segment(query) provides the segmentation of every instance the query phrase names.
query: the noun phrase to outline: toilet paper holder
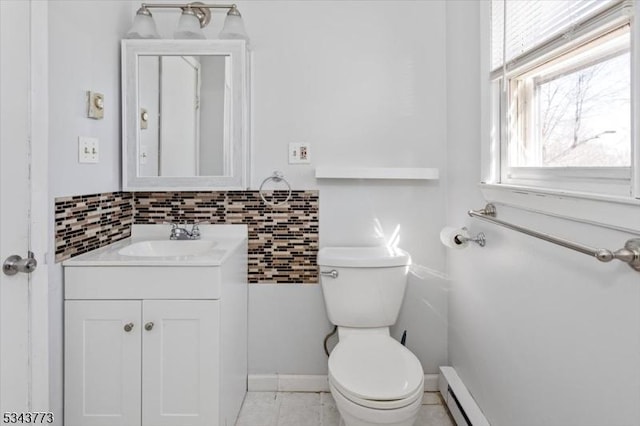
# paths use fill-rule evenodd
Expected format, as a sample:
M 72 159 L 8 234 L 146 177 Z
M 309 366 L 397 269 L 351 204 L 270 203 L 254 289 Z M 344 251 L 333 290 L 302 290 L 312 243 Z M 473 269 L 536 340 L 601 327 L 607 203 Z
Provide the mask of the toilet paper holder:
M 483 248 L 486 244 L 486 239 L 485 234 L 481 232 L 474 236 L 470 236 L 468 229 L 464 227 L 457 229 L 450 227 L 445 227 L 442 231 L 440 236 L 442 243 L 446 246 L 459 249 L 467 246 L 469 242 L 474 242 Z
M 486 238 L 484 233 L 480 232 L 474 237 L 462 234 L 456 235 L 454 239 L 458 244 L 462 244 L 466 242 L 473 242 L 477 244 L 481 247 L 484 247 L 486 244 Z M 461 229 L 467 233 L 468 229 L 464 227 Z

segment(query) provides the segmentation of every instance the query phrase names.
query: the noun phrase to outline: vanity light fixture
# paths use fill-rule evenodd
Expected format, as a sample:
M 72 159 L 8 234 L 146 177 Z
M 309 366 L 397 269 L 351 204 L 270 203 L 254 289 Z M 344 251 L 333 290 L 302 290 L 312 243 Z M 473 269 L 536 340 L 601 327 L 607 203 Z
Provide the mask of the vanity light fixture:
M 248 38 L 241 15 L 235 5 L 233 5 L 228 12 L 222 29 L 219 35 L 219 38 L 224 39 L 239 39 L 248 40 Z
M 174 33 L 174 38 L 179 39 L 204 39 L 206 38 L 202 30 L 201 23 L 194 9 L 189 6 L 181 10 L 183 10 L 178 22 L 178 26 Z
M 183 10 L 173 37 L 180 39 L 205 39 L 202 29 L 208 25 L 211 19 L 211 9 L 229 9 L 219 38 L 224 39 L 236 39 L 249 40 L 241 15 L 235 4 L 206 4 L 199 2 L 192 2 L 183 4 L 164 3 L 142 3 L 136 14 L 133 25 L 124 38 L 130 39 L 143 38 L 159 38 L 152 15 L 149 9 L 156 8 L 170 8 Z
M 160 38 L 157 31 L 156 26 L 151 13 L 143 3 L 136 13 L 132 27 L 130 29 L 124 37 L 128 39 L 156 39 Z

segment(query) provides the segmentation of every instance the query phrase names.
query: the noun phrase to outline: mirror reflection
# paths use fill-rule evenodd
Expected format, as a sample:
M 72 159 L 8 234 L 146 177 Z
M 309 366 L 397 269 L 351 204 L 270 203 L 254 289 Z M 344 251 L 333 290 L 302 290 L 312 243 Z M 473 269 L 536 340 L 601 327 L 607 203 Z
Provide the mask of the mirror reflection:
M 138 57 L 138 176 L 146 177 L 159 176 L 168 177 L 227 176 L 231 175 L 231 82 L 230 57 L 226 55 L 147 55 Z

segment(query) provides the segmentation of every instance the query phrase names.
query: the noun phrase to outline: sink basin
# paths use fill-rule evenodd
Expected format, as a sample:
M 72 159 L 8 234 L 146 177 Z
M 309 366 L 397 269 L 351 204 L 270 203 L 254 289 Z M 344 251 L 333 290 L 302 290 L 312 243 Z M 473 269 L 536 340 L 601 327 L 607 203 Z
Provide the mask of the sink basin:
M 151 240 L 137 242 L 127 246 L 119 250 L 118 254 L 126 256 L 147 257 L 163 257 L 192 256 L 203 255 L 212 249 L 217 244 L 213 241 L 209 240 Z

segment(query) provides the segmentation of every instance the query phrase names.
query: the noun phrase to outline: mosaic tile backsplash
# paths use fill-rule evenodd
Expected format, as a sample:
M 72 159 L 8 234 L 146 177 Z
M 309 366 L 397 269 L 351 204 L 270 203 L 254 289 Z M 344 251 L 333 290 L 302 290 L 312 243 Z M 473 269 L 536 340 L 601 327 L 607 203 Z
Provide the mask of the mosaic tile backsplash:
M 55 255 L 56 263 L 112 243 L 130 236 L 134 205 L 133 194 L 124 192 L 107 193 L 55 198 Z
M 318 212 L 319 202 L 318 191 L 292 191 L 291 197 L 286 206 L 273 208 L 265 205 L 260 198 L 258 191 L 229 191 L 225 192 L 156 192 L 135 193 L 136 204 L 134 224 L 148 224 L 168 222 L 184 222 L 205 221 L 215 224 L 247 224 L 249 233 L 248 276 L 250 283 L 270 282 L 283 283 L 318 283 L 318 275 L 316 259 L 318 247 Z M 280 202 L 286 195 L 286 191 L 265 191 L 267 199 L 273 197 Z
M 130 236 L 130 224 L 150 224 L 168 222 L 208 222 L 214 224 L 247 224 L 249 233 L 248 274 L 249 283 L 318 283 L 318 272 L 316 257 L 318 248 L 319 198 L 318 191 L 293 191 L 289 202 L 283 207 L 268 207 L 261 200 L 258 191 L 218 191 L 214 192 L 165 192 L 111 193 L 86 196 L 56 198 L 56 261 L 61 261 Z M 266 197 L 281 202 L 287 195 L 286 191 L 266 191 Z M 96 220 L 99 211 L 100 219 Z

